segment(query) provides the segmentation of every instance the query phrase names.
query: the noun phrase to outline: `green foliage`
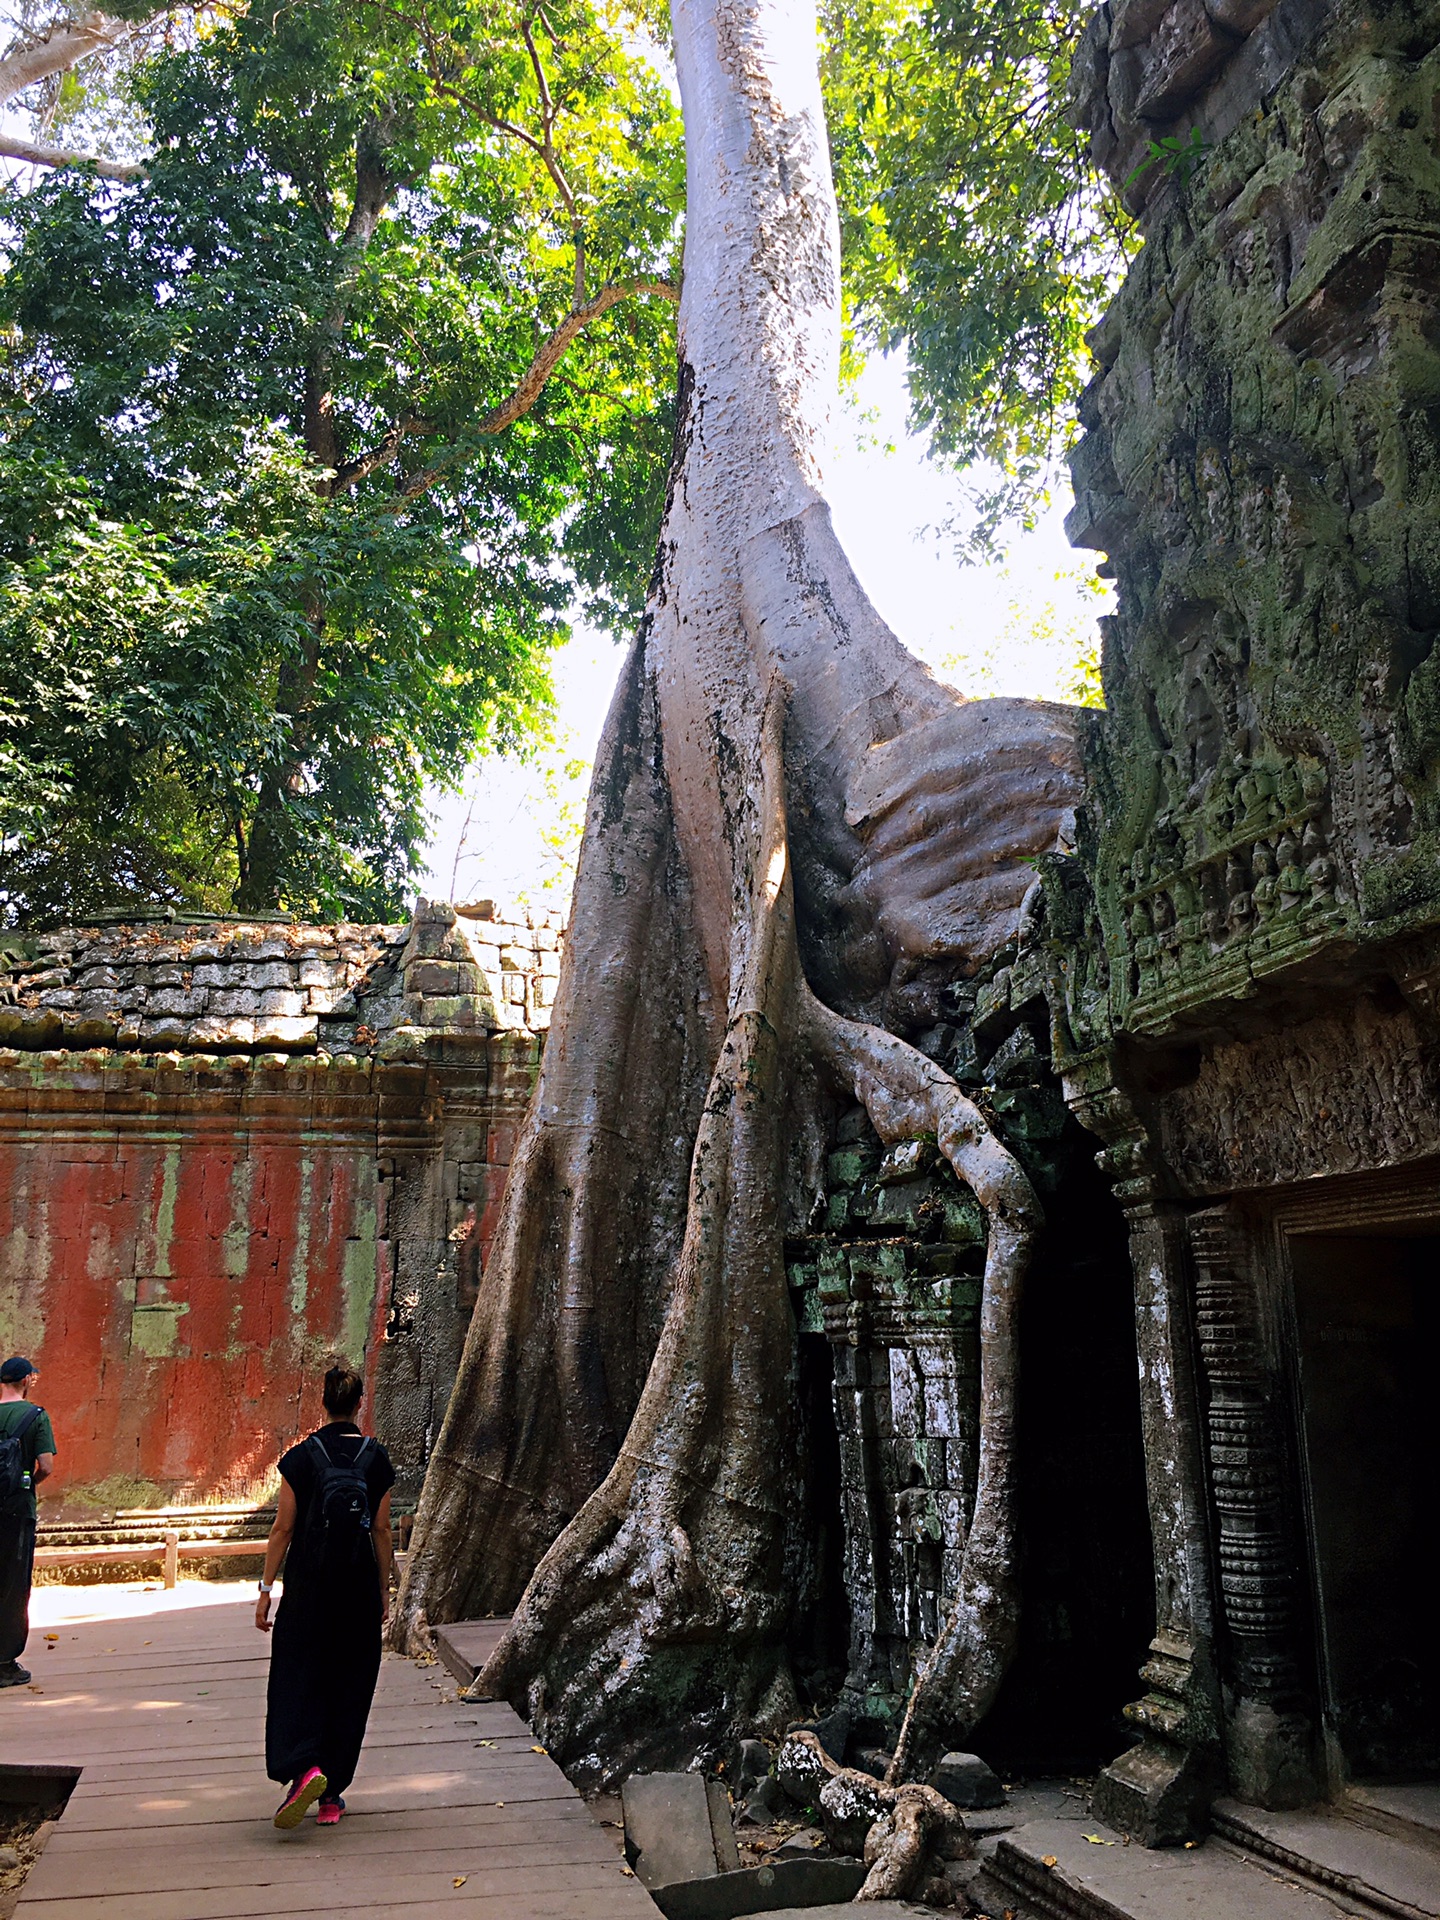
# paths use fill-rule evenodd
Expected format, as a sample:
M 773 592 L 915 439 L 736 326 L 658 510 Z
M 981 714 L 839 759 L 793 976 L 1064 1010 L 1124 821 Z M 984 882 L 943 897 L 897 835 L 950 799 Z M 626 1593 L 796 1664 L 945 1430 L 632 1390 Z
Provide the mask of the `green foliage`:
M 544 723 L 549 698 L 545 662 L 575 589 L 590 616 L 622 628 L 638 613 L 654 549 L 672 411 L 673 307 L 657 298 L 628 298 L 578 334 L 549 383 L 502 433 L 487 418 L 519 388 L 539 344 L 579 300 L 615 280 L 669 273 L 683 184 L 677 115 L 657 76 L 588 0 L 539 11 L 464 0 L 414 18 L 380 0 L 307 0 L 243 12 L 134 67 L 124 79 L 153 136 L 148 176 L 132 186 L 55 173 L 3 203 L 9 255 L 0 291 L 0 917 L 36 917 L 139 898 L 214 905 L 225 895 L 309 913 L 389 913 L 401 906 L 425 834 L 424 783 L 456 784 L 477 752 L 514 745 Z
M 1123 183 L 1127 189 L 1136 183 L 1157 164 L 1167 176 L 1178 178 L 1182 188 L 1186 187 L 1210 151 L 1210 143 L 1205 141 L 1198 126 L 1191 128 L 1187 135 L 1170 135 L 1148 141 L 1146 158 L 1132 172 Z
M 311 913 L 385 914 L 398 906 L 425 823 L 420 796 L 427 771 L 456 779 L 476 744 L 510 745 L 534 724 L 545 700 L 543 608 L 525 630 L 505 601 L 506 563 L 488 567 L 381 511 L 332 513 L 283 440 L 256 459 L 242 492 L 196 501 L 179 534 L 103 516 L 92 488 L 59 469 L 9 460 L 0 471 L 0 890 L 39 916 L 118 905 L 135 896 L 216 907 L 227 881 L 238 881 L 248 827 L 267 773 L 283 762 L 294 741 L 276 697 L 282 674 L 308 656 L 316 595 L 326 604 L 325 637 L 308 699 L 305 779 L 286 807 L 285 903 Z
M 1009 519 L 1030 525 L 1055 464 L 1073 436 L 1075 402 L 1089 371 L 1083 337 L 1103 307 L 1128 245 L 1129 222 L 1089 169 L 1080 138 L 1062 118 L 1072 50 L 1093 9 L 1082 0 L 827 0 L 825 77 L 844 238 L 849 315 L 855 349 L 906 349 L 915 426 L 929 434 L 935 456 L 963 469 L 983 462 L 978 526 L 967 542 L 976 554 L 992 553 L 998 528 Z

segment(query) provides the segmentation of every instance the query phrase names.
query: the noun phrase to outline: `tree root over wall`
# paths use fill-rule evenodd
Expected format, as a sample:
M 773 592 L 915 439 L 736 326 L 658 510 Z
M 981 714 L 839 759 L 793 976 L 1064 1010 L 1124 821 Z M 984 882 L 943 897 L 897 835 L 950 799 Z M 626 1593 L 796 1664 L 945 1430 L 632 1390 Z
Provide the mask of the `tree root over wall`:
M 981 1331 L 981 1436 L 977 1495 L 945 1628 L 911 1693 L 890 1784 L 926 1774 L 942 1741 L 972 1728 L 994 1696 L 1015 1644 L 1015 1319 L 1040 1212 L 1021 1169 L 954 1081 L 902 1036 L 922 1022 L 926 981 L 972 970 L 1012 932 L 1020 899 L 1077 790 L 1074 724 L 1065 710 L 1019 701 L 963 702 L 908 655 L 871 608 L 834 538 L 815 467 L 839 338 L 834 219 L 809 13 L 795 0 L 677 0 L 674 18 L 691 179 L 682 333 L 682 410 L 655 585 L 601 742 L 553 1023 L 455 1389 L 427 1476 L 395 1632 L 413 1644 L 433 1621 L 514 1611 L 475 1688 L 519 1705 L 572 1777 L 593 1783 L 689 1757 L 740 1732 L 780 1733 L 797 1709 L 786 1646 L 798 1612 L 817 1598 L 813 1540 L 801 1505 L 795 1338 L 782 1247 L 815 1206 L 835 1103 L 858 1098 L 884 1141 L 932 1138 L 989 1217 Z M 923 1853 L 936 1808 L 924 1797 L 897 1803 L 884 1861 Z

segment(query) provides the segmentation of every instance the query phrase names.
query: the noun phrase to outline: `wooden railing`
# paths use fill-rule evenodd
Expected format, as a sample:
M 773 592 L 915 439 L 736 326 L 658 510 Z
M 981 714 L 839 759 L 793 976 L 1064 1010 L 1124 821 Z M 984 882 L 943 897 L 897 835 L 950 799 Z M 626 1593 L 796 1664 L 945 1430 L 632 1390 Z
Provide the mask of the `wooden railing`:
M 87 1523 L 42 1522 L 37 1530 L 35 1567 L 80 1568 L 90 1565 L 160 1562 L 165 1588 L 176 1586 L 181 1558 L 208 1560 L 233 1557 L 263 1559 L 275 1509 L 212 1504 L 203 1506 L 118 1510 L 106 1519 Z M 397 1551 L 404 1553 L 408 1549 L 413 1513 L 395 1514 Z

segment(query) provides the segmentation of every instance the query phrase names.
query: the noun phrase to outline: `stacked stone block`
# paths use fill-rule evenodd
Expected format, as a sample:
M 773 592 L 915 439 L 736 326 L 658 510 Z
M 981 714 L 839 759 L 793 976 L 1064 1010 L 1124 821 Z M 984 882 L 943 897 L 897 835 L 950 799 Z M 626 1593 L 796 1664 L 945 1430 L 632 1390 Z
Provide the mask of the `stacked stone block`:
M 935 1639 L 958 1580 L 975 1490 L 978 1461 L 979 1319 L 987 1245 L 984 1210 L 928 1141 L 911 1141 L 884 1148 L 858 1106 L 842 1116 L 827 1163 L 822 1227 L 787 1244 L 788 1273 L 800 1331 L 825 1334 L 833 1353 L 835 1414 L 841 1453 L 845 1585 L 851 1611 L 851 1640 L 845 1700 L 858 1723 L 880 1739 L 892 1729 L 917 1663 Z M 1017 969 L 1014 949 L 1003 952 L 982 982 L 956 982 L 941 996 L 945 1015 L 918 1040 L 978 1100 L 1043 1195 L 1054 1187 L 1066 1113 L 1049 1066 L 1041 975 Z

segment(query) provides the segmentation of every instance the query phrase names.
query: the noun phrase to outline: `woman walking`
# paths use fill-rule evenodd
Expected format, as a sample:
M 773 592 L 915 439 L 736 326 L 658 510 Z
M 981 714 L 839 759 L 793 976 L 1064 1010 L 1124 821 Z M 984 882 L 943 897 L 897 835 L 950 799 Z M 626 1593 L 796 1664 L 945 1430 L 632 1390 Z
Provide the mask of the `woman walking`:
M 271 1590 L 284 1560 L 283 1595 L 275 1616 L 267 1695 L 266 1773 L 288 1789 L 273 1819 L 277 1829 L 295 1828 L 318 1800 L 318 1824 L 339 1823 L 345 1789 L 354 1777 L 379 1669 L 392 1566 L 390 1494 L 396 1475 L 383 1445 L 361 1433 L 354 1420 L 363 1394 L 362 1378 L 346 1365 L 333 1365 L 325 1375 L 322 1399 L 328 1422 L 280 1458 L 281 1487 L 276 1519 L 270 1534 L 255 1616 L 257 1629 L 270 1632 Z

